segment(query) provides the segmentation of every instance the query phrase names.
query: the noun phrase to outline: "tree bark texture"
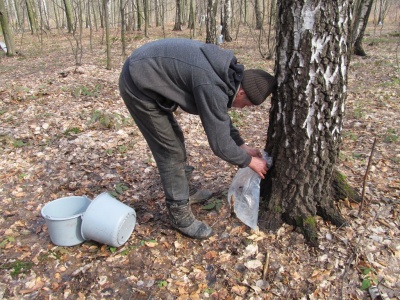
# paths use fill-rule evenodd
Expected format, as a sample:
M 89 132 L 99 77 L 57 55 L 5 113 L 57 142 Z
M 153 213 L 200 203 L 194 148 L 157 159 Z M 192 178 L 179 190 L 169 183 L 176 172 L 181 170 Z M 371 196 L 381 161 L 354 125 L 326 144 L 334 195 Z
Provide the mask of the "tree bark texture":
M 206 43 L 218 44 L 217 43 L 217 33 L 216 28 L 217 30 L 216 21 L 217 11 L 218 5 L 218 1 L 216 0 L 213 4 L 213 0 L 208 0 L 207 3 L 207 7 L 206 28 Z
M 7 47 L 7 56 L 14 56 L 15 54 L 14 39 L 13 34 L 9 26 L 8 16 L 5 5 L 4 0 L 0 0 L 0 24 L 2 29 L 5 42 L 5 43 Z
M 267 228 L 276 229 L 284 222 L 301 226 L 310 240 L 314 239 L 313 234 L 308 232 L 313 218 L 319 214 L 339 225 L 344 221 L 336 211 L 333 203 L 332 186 L 334 166 L 338 158 L 346 95 L 347 77 L 347 70 L 349 62 L 350 0 L 333 1 L 329 0 L 280 0 L 278 4 L 277 36 L 275 74 L 278 81 L 277 91 L 273 94 L 266 150 L 274 159 L 274 167 L 269 171 L 267 181 L 263 184 L 268 184 L 267 207 L 262 221 Z
M 224 6 L 223 23 L 222 34 L 226 42 L 231 42 L 232 40 L 231 34 L 230 33 L 231 31 L 232 15 L 231 0 L 224 0 Z

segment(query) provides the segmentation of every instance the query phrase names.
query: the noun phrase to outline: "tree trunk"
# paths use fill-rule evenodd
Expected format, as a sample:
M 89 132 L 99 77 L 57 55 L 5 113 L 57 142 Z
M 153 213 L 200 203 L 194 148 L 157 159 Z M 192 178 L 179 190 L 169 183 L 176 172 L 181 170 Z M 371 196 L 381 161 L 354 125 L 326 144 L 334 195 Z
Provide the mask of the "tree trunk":
M 74 23 L 73 19 L 73 15 L 72 8 L 70 0 L 63 0 L 64 2 L 65 11 L 67 22 L 68 33 L 72 33 L 73 29 L 73 23 Z
M 149 37 L 148 33 L 148 29 L 150 21 L 150 13 L 149 0 L 144 0 L 144 12 L 145 30 L 145 37 L 147 38 Z
M 353 46 L 353 54 L 361 56 L 365 56 L 366 54 L 363 48 L 362 43 L 363 38 L 365 30 L 367 26 L 371 10 L 372 10 L 373 0 L 360 0 L 360 2 L 356 9 L 354 17 L 355 21 L 353 24 L 352 36 Z
M 260 30 L 262 29 L 262 17 L 260 7 L 260 0 L 255 0 L 255 4 L 254 8 L 255 12 L 256 24 L 255 29 Z
M 160 20 L 160 7 L 159 0 L 154 0 L 155 10 L 155 17 L 156 27 L 162 26 L 161 25 Z
M 224 3 L 224 9 L 222 33 L 223 36 L 225 41 L 227 42 L 231 42 L 232 40 L 230 33 L 232 13 L 231 4 L 231 0 L 225 0 Z
M 15 55 L 14 39 L 12 31 L 9 26 L 8 15 L 6 10 L 4 1 L 0 0 L 0 24 L 2 29 L 5 42 L 7 49 L 7 53 L 6 55 L 10 57 Z
M 278 87 L 272 98 L 266 150 L 274 158 L 274 167 L 267 173 L 267 178 L 263 183 L 263 189 L 267 203 L 266 211 L 260 219 L 260 226 L 265 226 L 270 229 L 276 229 L 284 222 L 301 227 L 309 244 L 317 246 L 317 237 L 315 216 L 319 215 L 337 225 L 344 225 L 344 220 L 336 210 L 333 199 L 333 180 L 334 168 L 338 158 L 346 95 L 347 77 L 347 69 L 349 62 L 348 42 L 350 38 L 350 0 L 340 0 L 336 1 L 326 0 L 305 1 L 301 0 L 280 0 L 278 4 L 277 40 L 275 70 Z
M 196 9 L 195 2 L 194 0 L 190 0 L 190 9 L 189 18 L 188 27 L 191 31 L 191 38 L 196 38 Z
M 90 0 L 87 0 L 87 13 L 88 21 L 89 31 L 89 35 L 90 49 L 92 52 L 93 48 L 93 29 L 92 22 L 91 9 Z
M 121 40 L 122 52 L 122 56 L 126 57 L 126 43 L 125 36 L 126 36 L 125 32 L 126 28 L 125 15 L 125 11 L 126 3 L 124 3 L 124 0 L 120 0 L 120 5 L 121 23 Z
M 206 25 L 206 43 L 210 43 L 217 44 L 216 19 L 218 2 L 219 1 L 215 0 L 214 4 L 212 0 L 208 0 L 207 10 Z
M 275 29 L 276 23 L 276 14 L 277 0 L 271 0 L 270 5 L 268 5 L 269 9 L 268 24 L 269 24 L 268 28 L 267 39 L 267 46 L 268 50 L 267 59 L 271 59 L 272 58 L 274 53 L 275 53 L 275 45 L 276 47 L 275 40 L 275 36 L 272 36 L 272 29 Z
M 111 49 L 110 30 L 109 11 L 109 0 L 103 0 L 104 21 L 105 30 L 106 34 L 106 46 L 107 58 L 107 62 L 106 69 L 111 70 L 112 66 L 111 65 Z
M 57 30 L 59 30 L 60 26 L 59 18 L 58 7 L 57 8 L 58 4 L 56 0 L 53 4 L 53 10 L 55 21 L 55 25 Z
M 36 13 L 35 15 L 34 9 L 30 0 L 25 0 L 27 9 L 28 17 L 30 23 L 31 29 L 31 33 L 34 34 L 38 32 L 38 27 L 36 17 Z
M 141 13 L 141 9 L 142 5 L 141 4 L 141 0 L 137 0 L 137 30 L 140 31 L 141 31 L 142 19 Z
M 181 31 L 182 29 L 181 11 L 181 0 L 176 0 L 176 8 L 175 23 L 173 29 L 173 31 Z

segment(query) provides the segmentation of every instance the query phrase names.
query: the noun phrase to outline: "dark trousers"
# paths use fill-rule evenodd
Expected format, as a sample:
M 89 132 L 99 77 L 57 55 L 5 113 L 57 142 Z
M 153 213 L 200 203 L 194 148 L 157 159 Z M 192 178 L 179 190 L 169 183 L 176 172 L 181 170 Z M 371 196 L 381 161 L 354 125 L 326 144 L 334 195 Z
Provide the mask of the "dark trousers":
M 165 196 L 167 200 L 189 200 L 189 188 L 188 179 L 194 167 L 187 166 L 187 160 L 184 137 L 183 133 L 172 112 L 164 111 L 157 105 L 155 101 L 147 99 L 141 99 L 133 94 L 128 87 L 130 79 L 125 78 L 121 75 L 119 81 L 120 94 L 126 105 L 131 115 L 147 142 L 154 157 L 160 174 Z

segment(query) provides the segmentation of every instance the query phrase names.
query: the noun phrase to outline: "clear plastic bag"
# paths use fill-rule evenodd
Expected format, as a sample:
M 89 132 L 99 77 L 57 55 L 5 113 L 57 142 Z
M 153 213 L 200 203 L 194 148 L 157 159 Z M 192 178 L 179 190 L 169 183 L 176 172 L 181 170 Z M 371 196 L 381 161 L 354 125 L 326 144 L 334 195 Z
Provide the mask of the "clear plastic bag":
M 249 167 L 239 169 L 233 179 L 228 192 L 228 202 L 236 215 L 242 222 L 254 230 L 257 228 L 260 193 L 260 182 L 262 178 Z M 272 165 L 272 157 L 269 157 L 267 152 L 263 152 L 263 157 L 266 161 L 269 169 Z

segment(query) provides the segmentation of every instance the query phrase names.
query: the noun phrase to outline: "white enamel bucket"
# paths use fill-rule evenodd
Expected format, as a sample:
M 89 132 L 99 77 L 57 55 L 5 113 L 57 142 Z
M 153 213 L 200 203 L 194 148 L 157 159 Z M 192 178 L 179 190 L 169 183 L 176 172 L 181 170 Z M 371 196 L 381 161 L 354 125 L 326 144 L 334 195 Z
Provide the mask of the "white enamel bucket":
M 134 209 L 112 197 L 109 193 L 106 192 L 99 195 L 90 203 L 82 217 L 81 233 L 83 238 L 87 240 L 92 240 L 101 243 L 116 247 L 118 247 L 125 243 L 130 237 L 136 224 L 136 214 Z
M 55 245 L 64 246 L 73 246 L 84 242 L 84 239 L 81 234 L 81 224 L 82 220 L 81 217 L 91 203 L 91 200 L 85 196 L 71 196 L 69 197 L 59 198 L 48 203 L 41 209 L 41 213 L 45 220 L 51 240 Z

